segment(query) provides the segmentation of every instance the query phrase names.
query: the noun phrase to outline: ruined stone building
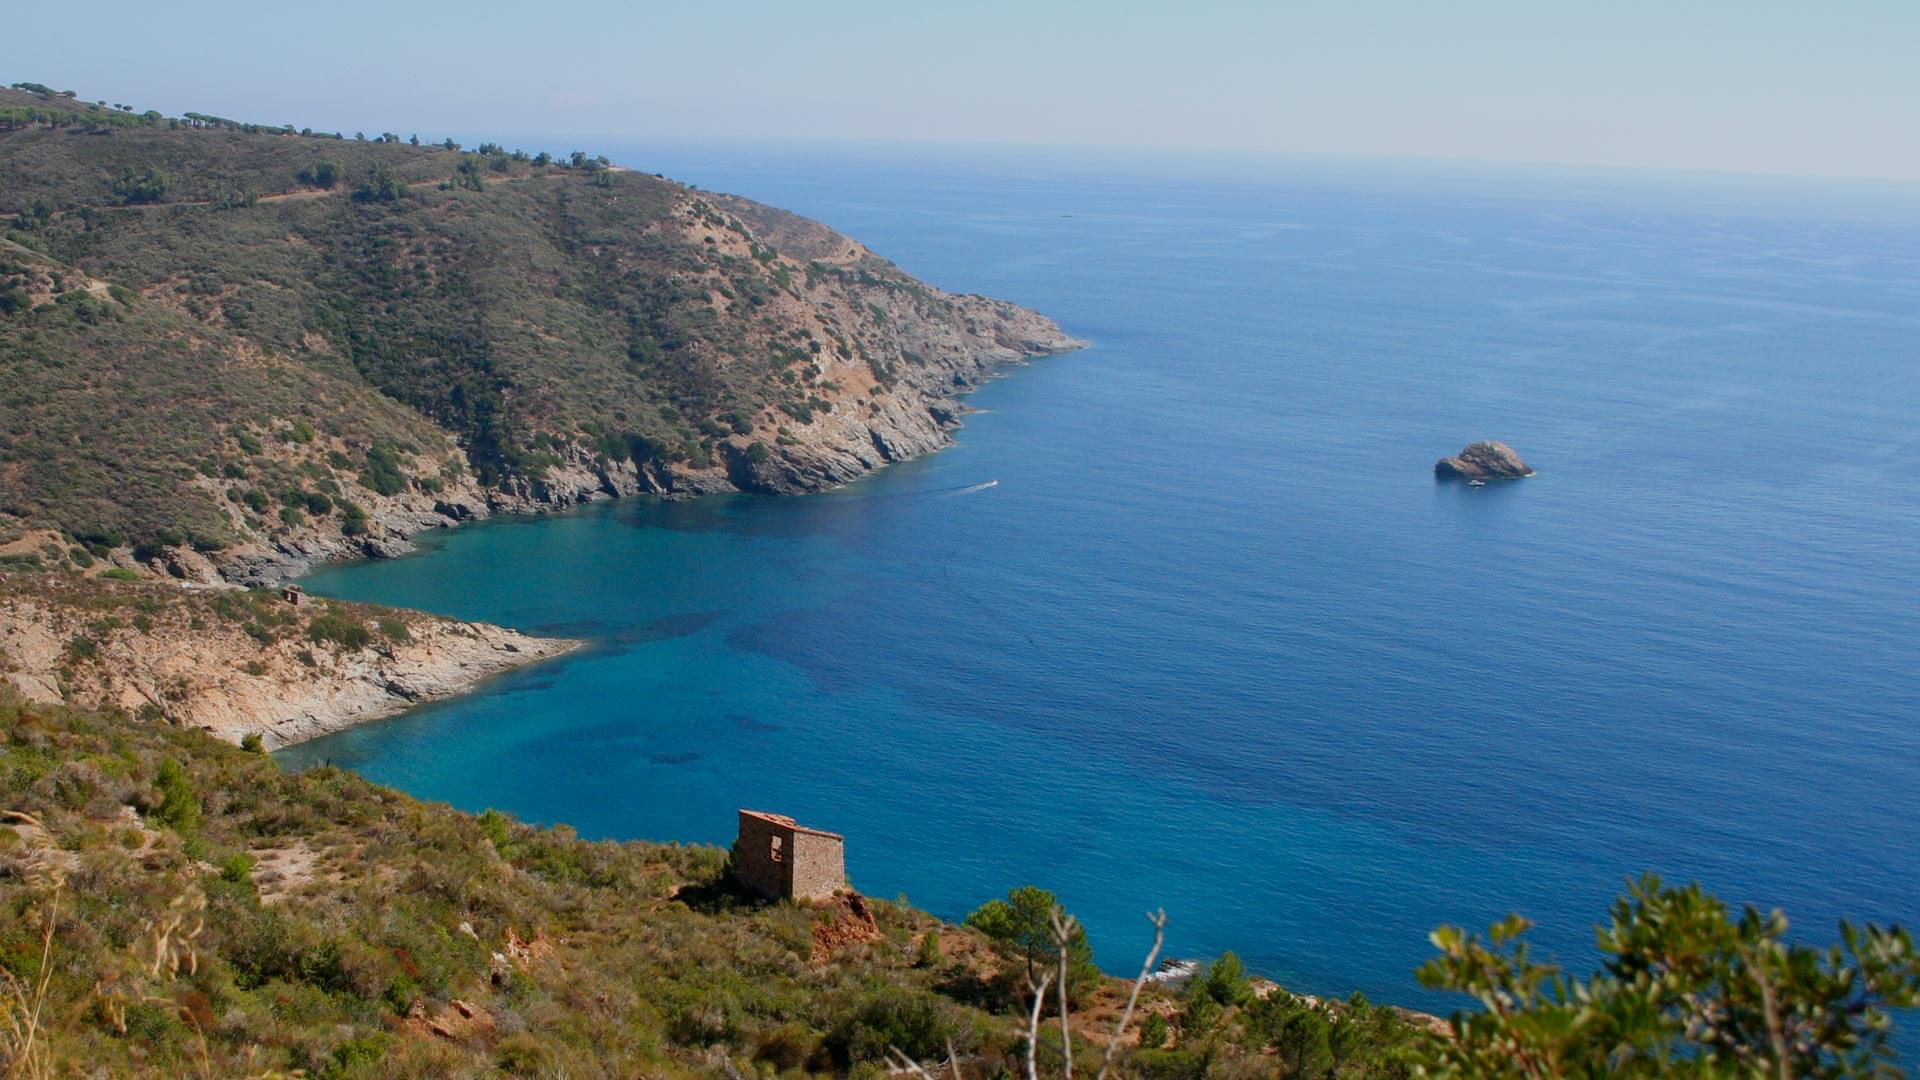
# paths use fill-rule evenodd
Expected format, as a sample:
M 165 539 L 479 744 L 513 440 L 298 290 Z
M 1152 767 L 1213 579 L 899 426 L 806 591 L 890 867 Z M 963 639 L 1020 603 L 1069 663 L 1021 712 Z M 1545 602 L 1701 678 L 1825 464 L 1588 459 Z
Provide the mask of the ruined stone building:
M 825 899 L 846 888 L 843 836 L 799 825 L 794 819 L 783 815 L 743 809 L 739 812 L 739 830 L 735 848 L 738 879 L 749 888 L 773 899 Z

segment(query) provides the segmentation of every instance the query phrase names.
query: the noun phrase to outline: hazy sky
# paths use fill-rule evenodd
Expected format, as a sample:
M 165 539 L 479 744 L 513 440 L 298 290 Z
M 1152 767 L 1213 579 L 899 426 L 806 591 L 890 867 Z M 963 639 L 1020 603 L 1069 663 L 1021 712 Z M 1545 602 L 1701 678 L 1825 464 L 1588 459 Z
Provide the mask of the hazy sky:
M 352 132 L 595 135 L 778 135 L 1324 152 L 1736 170 L 1920 179 L 1920 0 L 1357 0 L 1293 3 L 1113 0 L 1103 3 L 806 0 L 628 4 L 583 0 L 274 4 L 90 0 L 85 5 L 25 4 L 8 13 L 0 40 L 0 81 L 45 81 L 99 100 Z

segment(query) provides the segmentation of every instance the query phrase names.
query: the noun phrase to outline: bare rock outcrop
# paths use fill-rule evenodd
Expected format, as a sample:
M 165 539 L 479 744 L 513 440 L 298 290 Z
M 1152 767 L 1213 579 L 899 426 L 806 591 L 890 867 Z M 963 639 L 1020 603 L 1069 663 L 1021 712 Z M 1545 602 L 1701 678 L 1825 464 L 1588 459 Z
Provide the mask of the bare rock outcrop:
M 0 679 L 34 702 L 72 702 L 120 710 L 133 717 L 203 729 L 231 743 L 256 734 L 270 750 L 399 713 L 418 704 L 460 694 L 487 677 L 568 651 L 575 641 L 529 636 L 493 625 L 321 600 L 291 606 L 266 594 L 229 589 L 193 590 L 162 583 L 61 582 L 44 575 L 0 575 Z
M 1457 455 L 1440 459 L 1435 465 L 1435 475 L 1442 479 L 1475 480 L 1502 479 L 1515 479 L 1533 475 L 1533 471 L 1509 445 L 1496 441 L 1478 441 L 1468 445 Z

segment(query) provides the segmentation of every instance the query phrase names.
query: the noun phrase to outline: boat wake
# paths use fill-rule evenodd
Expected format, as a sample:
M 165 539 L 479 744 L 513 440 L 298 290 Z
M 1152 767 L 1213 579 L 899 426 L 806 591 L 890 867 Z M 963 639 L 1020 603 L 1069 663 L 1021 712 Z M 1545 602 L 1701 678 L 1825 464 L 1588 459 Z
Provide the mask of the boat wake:
M 998 486 L 998 479 L 993 479 L 986 482 L 935 492 L 943 496 L 955 497 L 974 493 Z

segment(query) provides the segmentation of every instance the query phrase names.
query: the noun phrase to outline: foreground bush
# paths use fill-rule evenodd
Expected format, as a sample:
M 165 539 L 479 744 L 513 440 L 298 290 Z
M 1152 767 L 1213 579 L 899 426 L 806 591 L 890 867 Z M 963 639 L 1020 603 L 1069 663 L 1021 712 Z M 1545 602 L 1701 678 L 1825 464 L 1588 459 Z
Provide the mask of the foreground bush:
M 1736 918 L 1721 901 L 1693 885 L 1675 889 L 1650 876 L 1633 883 L 1598 934 L 1608 960 L 1601 971 L 1581 982 L 1531 958 L 1522 937 L 1530 924 L 1516 915 L 1491 928 L 1487 943 L 1449 927 L 1432 935 L 1441 954 L 1419 973 L 1427 985 L 1473 994 L 1484 1008 L 1454 1018 L 1453 1035 L 1428 1075 L 1443 1077 L 1672 1076 L 1733 1077 L 1825 1077 L 1896 1075 L 1887 1041 L 1894 1010 L 1920 1004 L 1920 967 L 1907 930 L 1841 925 L 1841 943 L 1822 950 L 1786 941 L 1786 916 L 1747 909 Z

